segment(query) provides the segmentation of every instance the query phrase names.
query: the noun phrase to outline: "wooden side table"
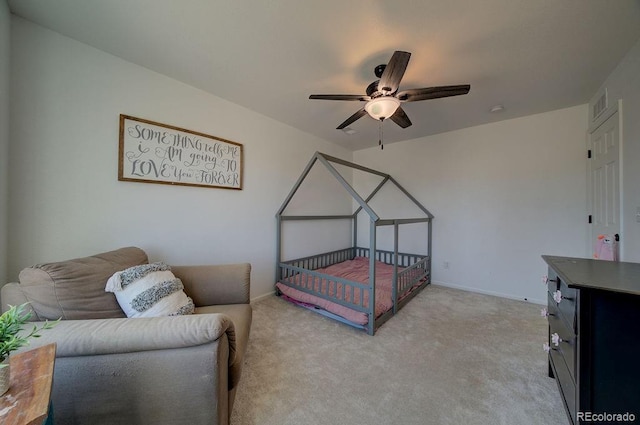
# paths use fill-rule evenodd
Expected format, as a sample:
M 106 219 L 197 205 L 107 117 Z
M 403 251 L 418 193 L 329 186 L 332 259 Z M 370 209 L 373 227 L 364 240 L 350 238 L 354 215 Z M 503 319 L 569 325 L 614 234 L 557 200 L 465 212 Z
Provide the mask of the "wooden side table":
M 54 343 L 28 351 L 10 356 L 11 379 L 11 385 L 7 393 L 0 397 L 0 422 L 4 425 L 34 425 L 51 424 L 53 419 L 49 417 L 56 347 Z

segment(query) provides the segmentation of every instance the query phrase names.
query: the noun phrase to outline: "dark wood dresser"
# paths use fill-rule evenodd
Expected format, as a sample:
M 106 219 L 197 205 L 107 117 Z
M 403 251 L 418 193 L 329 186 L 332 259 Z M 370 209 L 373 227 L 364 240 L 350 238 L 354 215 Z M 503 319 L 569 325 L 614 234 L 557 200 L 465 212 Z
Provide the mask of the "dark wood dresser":
M 545 348 L 549 354 L 549 377 L 555 377 L 571 424 L 616 423 L 640 424 L 640 264 L 553 256 L 541 256 L 549 266 L 548 275 L 545 280 L 548 288 L 548 301 L 547 314 L 549 325 L 549 340 Z

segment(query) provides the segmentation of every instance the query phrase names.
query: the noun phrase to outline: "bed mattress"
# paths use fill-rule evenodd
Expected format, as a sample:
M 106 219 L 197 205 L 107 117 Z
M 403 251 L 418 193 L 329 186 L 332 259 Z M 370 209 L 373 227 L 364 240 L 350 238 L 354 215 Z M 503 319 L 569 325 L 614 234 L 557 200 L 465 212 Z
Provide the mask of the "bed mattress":
M 359 325 L 365 325 L 369 322 L 367 314 L 303 291 L 290 287 L 279 282 L 275 285 L 286 297 L 304 304 L 319 307 Z M 375 313 L 377 318 L 393 307 L 392 290 L 394 267 L 376 260 L 375 265 L 376 280 L 375 295 Z M 355 257 L 354 259 L 335 264 L 325 268 L 321 268 L 313 271 L 369 285 L 369 258 L 363 257 Z M 312 289 L 316 292 L 341 297 L 343 284 L 325 279 L 309 279 L 308 283 L 298 274 L 287 279 L 288 283 L 297 286 L 307 285 L 308 289 Z M 353 288 L 353 300 L 351 300 L 352 295 L 350 290 L 344 291 L 344 301 L 362 305 L 367 308 L 369 307 L 369 291 L 362 291 L 358 288 Z M 365 293 L 361 304 L 361 292 Z

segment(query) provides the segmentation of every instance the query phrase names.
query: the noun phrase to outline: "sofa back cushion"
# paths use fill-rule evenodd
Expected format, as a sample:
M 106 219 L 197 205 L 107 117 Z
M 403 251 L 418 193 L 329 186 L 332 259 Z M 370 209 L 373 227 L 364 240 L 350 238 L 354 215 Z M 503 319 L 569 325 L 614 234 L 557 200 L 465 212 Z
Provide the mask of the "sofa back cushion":
M 20 286 L 36 314 L 38 320 L 54 320 L 60 317 L 66 320 L 98 319 L 103 318 L 119 318 L 126 317 L 119 305 L 113 293 L 105 292 L 105 286 L 107 281 L 114 273 L 136 265 L 148 263 L 148 258 L 145 252 L 139 248 L 133 247 L 128 247 L 87 257 L 52 263 L 40 264 L 23 269 L 19 274 Z

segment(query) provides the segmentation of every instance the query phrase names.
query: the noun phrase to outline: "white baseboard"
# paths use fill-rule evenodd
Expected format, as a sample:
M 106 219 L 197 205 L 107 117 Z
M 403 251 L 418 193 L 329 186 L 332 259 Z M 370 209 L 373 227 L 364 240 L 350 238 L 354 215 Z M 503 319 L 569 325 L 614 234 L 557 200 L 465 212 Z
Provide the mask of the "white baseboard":
M 508 294 L 501 293 L 493 291 L 489 291 L 483 290 L 476 288 L 453 284 L 441 281 L 432 281 L 432 285 L 445 287 L 477 293 L 509 299 L 527 302 L 535 304 L 543 305 L 547 305 L 547 300 L 542 300 L 530 298 L 521 298 Z M 255 303 L 263 300 L 267 298 L 275 295 L 275 290 L 270 292 L 256 297 L 250 300 L 251 303 Z
M 547 305 L 547 300 L 543 300 L 530 298 L 521 298 L 508 294 L 501 293 L 493 291 L 489 291 L 476 288 L 439 281 L 432 281 L 432 284 L 436 286 L 441 286 L 461 290 L 499 297 L 527 302 L 535 304 L 543 305 Z
M 272 291 L 265 294 L 258 296 L 254 298 L 251 298 L 250 303 L 252 304 L 263 300 L 274 295 L 275 295 L 275 291 Z

